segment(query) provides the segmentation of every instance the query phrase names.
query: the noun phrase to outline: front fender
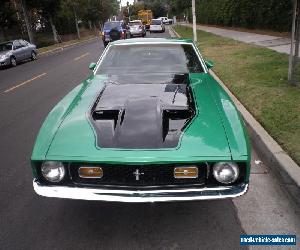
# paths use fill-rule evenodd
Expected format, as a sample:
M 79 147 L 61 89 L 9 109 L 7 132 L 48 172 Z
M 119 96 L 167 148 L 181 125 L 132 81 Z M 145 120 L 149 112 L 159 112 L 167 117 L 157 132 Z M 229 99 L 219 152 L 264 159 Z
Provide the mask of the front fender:
M 77 86 L 62 99 L 51 111 L 48 115 L 43 124 L 40 130 L 36 139 L 31 158 L 32 161 L 39 160 L 44 160 L 48 150 L 55 135 L 59 127 L 66 116 L 70 111 L 75 104 L 78 98 L 77 97 L 81 95 L 81 93 L 85 90 L 87 83 L 84 83 Z

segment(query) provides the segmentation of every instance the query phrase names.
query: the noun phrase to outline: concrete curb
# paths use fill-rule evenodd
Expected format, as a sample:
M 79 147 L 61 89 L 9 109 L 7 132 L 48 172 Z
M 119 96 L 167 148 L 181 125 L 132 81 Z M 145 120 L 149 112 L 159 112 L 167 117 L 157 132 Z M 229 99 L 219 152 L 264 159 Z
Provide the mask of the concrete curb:
M 226 86 L 214 72 L 210 70 L 210 73 L 226 91 L 230 96 L 234 102 L 237 108 L 241 114 L 246 124 L 252 143 L 258 150 L 263 161 L 267 163 L 279 179 L 280 182 L 288 192 L 293 199 L 300 205 L 300 168 L 292 159 L 255 119 L 251 114 L 242 104 L 231 92 Z M 174 29 L 170 27 L 170 33 L 171 37 L 181 37 Z
M 99 37 L 94 36 L 96 37 L 93 37 L 86 40 L 80 41 L 70 44 L 65 45 L 51 50 L 39 53 L 38 51 L 38 55 L 40 56 L 43 56 L 49 54 L 55 53 L 61 51 L 62 51 L 66 48 L 75 46 L 76 45 L 83 44 L 90 41 L 95 39 Z

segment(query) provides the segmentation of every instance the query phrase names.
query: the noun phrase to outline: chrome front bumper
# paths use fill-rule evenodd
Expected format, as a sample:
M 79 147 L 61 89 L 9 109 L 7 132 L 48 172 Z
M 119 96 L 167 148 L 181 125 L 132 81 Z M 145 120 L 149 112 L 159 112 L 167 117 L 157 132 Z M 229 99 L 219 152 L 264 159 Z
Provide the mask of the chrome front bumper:
M 246 193 L 248 188 L 248 184 L 243 184 L 235 186 L 230 186 L 210 188 L 171 189 L 151 190 L 133 190 L 100 189 L 75 187 L 55 186 L 43 186 L 35 180 L 33 182 L 33 186 L 36 193 L 42 196 L 49 197 L 64 198 L 86 200 L 113 201 L 111 202 L 132 202 L 136 203 L 143 202 L 156 202 L 179 201 L 206 200 L 217 199 L 232 198 L 240 196 Z

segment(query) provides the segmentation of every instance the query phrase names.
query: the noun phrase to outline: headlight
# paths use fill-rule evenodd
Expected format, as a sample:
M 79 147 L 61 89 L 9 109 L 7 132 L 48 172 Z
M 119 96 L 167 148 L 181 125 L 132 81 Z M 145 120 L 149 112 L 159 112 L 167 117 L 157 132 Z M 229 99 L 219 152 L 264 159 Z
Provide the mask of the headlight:
M 7 55 L 0 55 L 0 59 L 4 59 L 7 58 Z
M 43 163 L 41 169 L 42 174 L 45 179 L 51 182 L 60 182 L 65 176 L 65 169 L 64 165 L 60 162 L 51 161 L 47 161 Z
M 238 179 L 239 175 L 239 169 L 236 163 L 230 162 L 218 162 L 220 163 L 216 163 L 213 167 L 213 175 L 215 179 L 219 182 L 223 184 L 229 184 L 234 182 Z

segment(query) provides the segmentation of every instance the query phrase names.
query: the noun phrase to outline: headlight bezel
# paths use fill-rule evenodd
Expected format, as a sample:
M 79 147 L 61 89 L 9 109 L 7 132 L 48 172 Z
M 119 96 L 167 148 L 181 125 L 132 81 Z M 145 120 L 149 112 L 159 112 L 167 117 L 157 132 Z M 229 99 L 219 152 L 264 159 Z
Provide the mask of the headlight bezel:
M 215 181 L 220 184 L 225 185 L 230 185 L 234 184 L 240 179 L 241 175 L 241 173 L 239 165 L 235 162 L 216 162 L 212 167 L 212 175 Z M 227 166 L 227 170 L 233 171 L 233 176 L 231 179 L 225 180 L 223 175 L 223 181 L 221 176 L 220 178 L 220 175 L 218 175 L 218 171 L 224 170 Z M 228 168 L 229 167 L 231 168 Z
M 7 59 L 8 57 L 6 54 L 4 55 L 0 55 L 0 60 Z
M 63 182 L 65 179 L 67 174 L 67 170 L 63 162 L 57 161 L 44 161 L 41 165 L 40 170 L 41 176 L 47 183 L 56 184 Z M 52 179 L 49 175 L 52 167 L 52 174 L 56 174 L 55 173 L 56 170 L 59 175 L 60 176 L 52 177 Z

